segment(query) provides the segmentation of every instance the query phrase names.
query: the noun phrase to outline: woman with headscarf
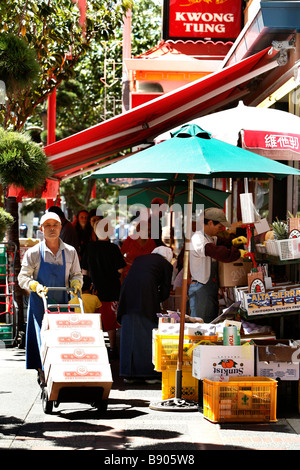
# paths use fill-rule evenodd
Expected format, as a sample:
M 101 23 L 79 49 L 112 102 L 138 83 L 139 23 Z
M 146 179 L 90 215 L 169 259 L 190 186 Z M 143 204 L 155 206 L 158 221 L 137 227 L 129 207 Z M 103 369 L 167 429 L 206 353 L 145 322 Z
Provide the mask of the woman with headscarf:
M 173 256 L 172 250 L 167 247 L 161 246 L 154 249 L 151 254 L 141 255 L 135 259 L 122 285 L 120 296 L 117 319 L 121 326 L 120 349 L 120 375 L 124 377 L 125 382 L 130 383 L 139 380 L 144 380 L 148 383 L 155 383 L 160 380 L 161 374 L 155 371 L 152 362 L 152 330 L 158 327 L 158 319 L 157 315 L 160 311 L 160 303 L 168 298 L 170 293 L 173 268 L 171 263 Z
M 155 248 L 157 246 L 155 242 L 151 237 L 151 226 L 149 220 L 142 220 L 138 222 L 137 221 L 134 233 L 126 238 L 123 243 L 121 247 L 121 251 L 127 264 L 123 272 L 122 278 L 124 279 L 127 275 L 132 265 L 135 258 L 142 255 L 150 254 Z

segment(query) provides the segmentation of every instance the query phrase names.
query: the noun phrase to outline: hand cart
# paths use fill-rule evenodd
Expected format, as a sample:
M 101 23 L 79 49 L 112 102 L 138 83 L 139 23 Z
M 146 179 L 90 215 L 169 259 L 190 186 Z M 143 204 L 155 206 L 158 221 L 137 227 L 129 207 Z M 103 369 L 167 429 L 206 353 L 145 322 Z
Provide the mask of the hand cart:
M 104 386 L 99 386 L 98 382 L 94 385 L 90 383 L 86 386 L 81 386 L 78 384 L 74 383 L 74 386 L 69 383 L 65 386 L 59 387 L 58 395 L 55 400 L 50 400 L 51 396 L 49 396 L 47 377 L 45 377 L 45 382 L 42 388 L 41 398 L 42 400 L 42 406 L 44 413 L 51 414 L 53 410 L 53 406 L 57 408 L 60 403 L 70 403 L 75 402 L 92 404 L 91 406 L 101 412 L 105 412 L 107 410 L 108 400 L 108 393 Z M 80 308 L 80 312 L 79 316 L 84 315 L 85 317 L 83 303 L 80 294 L 78 295 L 79 304 L 48 304 L 45 295 L 42 295 L 45 315 L 48 315 L 54 313 L 58 313 L 62 315 L 67 312 L 60 312 L 61 308 L 67 308 L 68 310 L 67 314 L 74 314 L 71 309 L 76 308 Z M 65 290 L 69 293 L 74 291 L 74 289 L 62 287 L 62 288 L 55 287 L 49 288 L 48 291 L 55 290 Z M 110 372 L 110 366 L 107 357 L 107 364 Z M 50 309 L 58 309 L 57 312 L 50 311 Z M 99 348 L 103 350 L 103 346 Z M 107 354 L 106 348 L 105 353 Z

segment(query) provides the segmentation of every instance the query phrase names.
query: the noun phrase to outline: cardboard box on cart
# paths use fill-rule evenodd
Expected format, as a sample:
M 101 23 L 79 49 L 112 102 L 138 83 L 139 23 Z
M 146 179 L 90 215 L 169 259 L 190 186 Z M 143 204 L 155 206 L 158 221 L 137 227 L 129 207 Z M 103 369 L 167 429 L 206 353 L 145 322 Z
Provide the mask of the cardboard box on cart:
M 68 365 L 91 365 L 91 364 L 99 366 L 102 364 L 109 364 L 107 349 L 105 346 L 92 347 L 82 345 L 84 346 L 56 347 L 48 348 L 43 364 L 44 368 L 45 378 L 47 380 L 49 375 L 50 367 L 59 365 L 61 366 Z
M 101 318 L 100 314 L 76 314 L 72 313 L 52 314 L 53 313 L 44 316 L 41 332 L 41 354 L 50 402 L 58 399 L 60 389 L 64 389 L 70 387 L 77 389 L 84 387 L 101 388 L 103 391 L 102 400 L 106 400 L 109 395 L 112 384 L 112 376 L 102 330 L 101 327 Z
M 300 345 L 293 340 L 276 339 L 278 340 L 255 340 L 256 356 L 256 375 L 268 377 L 277 380 L 277 379 L 285 381 L 299 380 Z
M 101 318 L 101 314 L 89 313 L 84 314 L 68 313 L 62 313 L 58 314 L 54 313 L 49 314 L 44 316 L 42 324 L 41 332 L 51 329 L 52 330 L 58 330 L 68 328 L 87 328 L 91 329 L 93 328 L 101 330 L 102 328 Z
M 51 330 L 51 329 L 41 332 L 41 354 L 42 362 L 44 362 L 46 357 L 47 352 L 49 348 L 74 347 L 81 347 L 85 346 L 94 347 L 105 347 L 105 343 L 102 331 L 97 329 L 83 328 L 68 328 L 64 329 L 55 329 Z
M 54 401 L 58 399 L 59 392 L 61 388 L 73 387 L 99 387 L 103 388 L 102 400 L 107 400 L 112 386 L 112 376 L 110 366 L 109 364 L 74 364 L 60 365 L 56 364 L 50 366 L 47 384 L 47 387 L 49 395 L 49 400 Z

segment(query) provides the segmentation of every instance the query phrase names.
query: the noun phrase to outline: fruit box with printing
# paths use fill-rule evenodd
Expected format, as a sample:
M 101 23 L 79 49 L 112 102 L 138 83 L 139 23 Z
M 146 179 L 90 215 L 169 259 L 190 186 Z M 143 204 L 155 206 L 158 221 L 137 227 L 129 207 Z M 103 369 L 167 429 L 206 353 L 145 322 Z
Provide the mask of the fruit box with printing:
M 105 343 L 103 334 L 103 330 L 84 328 L 66 328 L 68 329 L 54 330 L 48 330 L 41 332 L 41 347 L 40 351 L 42 359 L 42 361 L 45 359 L 48 348 L 67 347 L 104 347 Z
M 55 314 L 51 313 L 44 316 L 41 330 L 44 331 L 51 329 L 77 328 L 89 328 L 102 329 L 101 318 L 101 314 L 85 314 L 67 313 Z
M 254 346 L 247 344 L 241 346 L 206 345 L 196 346 L 193 350 L 192 376 L 200 380 L 204 378 L 211 379 L 215 379 L 227 381 L 229 377 L 248 376 L 254 376 Z
M 58 399 L 59 391 L 61 388 L 72 387 L 102 387 L 104 388 L 102 399 L 107 400 L 112 384 L 112 376 L 110 366 L 109 364 L 86 364 L 82 365 L 78 364 L 66 364 L 64 365 L 51 365 L 48 378 L 47 385 L 49 396 L 49 400 L 54 401 Z
M 84 347 L 52 348 L 48 348 L 46 356 L 43 363 L 46 381 L 47 380 L 49 371 L 51 365 L 56 365 L 75 364 L 79 365 L 92 364 L 109 364 L 107 348 L 102 346 L 96 347 L 88 347 L 82 346 Z
M 256 356 L 256 376 L 263 376 L 277 380 L 278 379 L 287 381 L 292 380 L 299 380 L 300 345 L 291 340 L 276 339 L 278 340 L 255 340 Z
M 279 287 L 265 292 L 249 293 L 247 289 L 236 289 L 236 299 L 241 300 L 241 308 L 247 312 L 248 316 L 255 315 L 293 311 L 300 309 L 300 285 L 290 285 L 285 288 Z

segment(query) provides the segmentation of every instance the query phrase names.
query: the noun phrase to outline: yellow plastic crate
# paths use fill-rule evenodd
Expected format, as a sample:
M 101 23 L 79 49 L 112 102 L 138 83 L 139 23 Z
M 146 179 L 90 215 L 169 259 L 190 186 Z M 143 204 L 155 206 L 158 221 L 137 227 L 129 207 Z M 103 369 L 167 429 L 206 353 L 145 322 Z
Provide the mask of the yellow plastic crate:
M 228 422 L 273 422 L 277 421 L 276 417 L 277 397 L 277 381 L 266 377 L 238 377 L 230 379 L 228 382 L 220 382 L 203 379 L 203 416 L 213 423 Z
M 189 368 L 182 368 L 182 379 L 181 398 L 184 399 L 198 402 L 198 380 L 192 376 L 192 370 Z M 171 370 L 166 370 L 162 371 L 162 400 L 170 399 L 175 397 L 176 372 L 176 368 Z
M 162 371 L 168 369 L 176 369 L 177 365 L 178 353 L 179 335 L 167 335 L 155 334 L 155 360 L 154 364 L 157 371 Z M 189 350 L 199 341 L 217 341 L 217 336 L 202 336 L 198 335 L 186 336 L 185 334 L 183 344 L 183 366 L 192 368 L 192 354 L 188 354 Z

